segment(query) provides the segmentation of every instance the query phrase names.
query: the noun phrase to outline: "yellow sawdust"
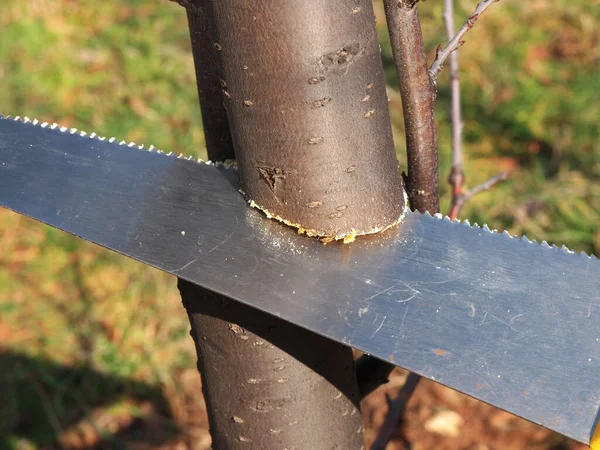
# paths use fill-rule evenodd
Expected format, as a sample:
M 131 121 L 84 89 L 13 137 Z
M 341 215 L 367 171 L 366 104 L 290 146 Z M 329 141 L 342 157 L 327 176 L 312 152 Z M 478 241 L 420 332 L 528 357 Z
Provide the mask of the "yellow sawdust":
M 276 220 L 286 225 L 297 229 L 298 234 L 304 234 L 310 237 L 318 237 L 324 245 L 334 241 L 342 240 L 344 244 L 354 242 L 357 236 L 374 234 L 383 232 L 395 226 L 401 222 L 409 209 L 407 205 L 406 192 L 405 195 L 405 207 L 399 218 L 392 223 L 386 226 L 378 227 L 365 231 L 360 231 L 352 229 L 348 232 L 337 235 L 324 235 L 316 230 L 307 228 L 297 223 L 291 221 L 271 212 L 265 208 L 259 205 L 253 200 L 248 200 L 250 207 L 257 209 L 264 213 L 267 218 L 270 219 Z M 247 196 L 241 189 L 240 191 L 247 199 Z

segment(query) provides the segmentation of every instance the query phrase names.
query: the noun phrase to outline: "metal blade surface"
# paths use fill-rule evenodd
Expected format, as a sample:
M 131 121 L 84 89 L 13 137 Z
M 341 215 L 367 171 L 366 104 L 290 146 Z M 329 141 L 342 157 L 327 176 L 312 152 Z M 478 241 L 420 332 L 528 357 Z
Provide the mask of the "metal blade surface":
M 378 236 L 362 237 L 350 245 L 332 244 L 326 246 L 264 216 L 250 207 L 238 192 L 235 171 L 171 157 L 19 121 L 0 119 L 0 205 L 185 279 L 400 366 L 588 444 L 600 409 L 600 260 L 459 223 L 410 212 L 400 226 Z

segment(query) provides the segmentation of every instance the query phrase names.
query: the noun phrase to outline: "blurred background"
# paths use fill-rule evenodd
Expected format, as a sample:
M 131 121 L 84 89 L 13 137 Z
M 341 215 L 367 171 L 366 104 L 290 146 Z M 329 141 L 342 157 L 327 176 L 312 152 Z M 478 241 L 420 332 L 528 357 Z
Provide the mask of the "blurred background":
M 0 449 L 209 449 L 210 441 L 188 321 L 180 302 L 174 278 L 12 213 L 0 209 Z M 468 34 L 460 52 L 467 186 L 475 186 L 501 171 L 511 171 L 510 180 L 470 200 L 460 217 L 498 229 L 600 255 L 600 150 L 599 1 L 503 0 L 491 7 Z M 185 10 L 165 0 L 0 0 L 0 113 L 34 118 L 189 155 L 205 156 L 203 136 Z M 583 446 L 431 382 L 422 382 L 410 403 L 404 423 L 390 449 L 408 448 L 401 441 L 405 437 L 415 449 L 579 449 Z M 450 166 L 450 143 L 448 70 L 439 77 L 437 111 L 442 211 L 448 213 L 450 199 L 447 178 Z M 381 3 L 375 0 L 398 157 L 405 168 L 404 141 L 400 98 Z M 387 411 L 384 393 L 394 396 L 406 377 L 398 368 L 391 381 L 364 401 L 365 438 L 372 443 Z M 419 8 L 430 63 L 437 45 L 445 40 L 441 0 L 429 0 Z M 476 7 L 476 1 L 456 0 L 456 23 L 461 25 Z

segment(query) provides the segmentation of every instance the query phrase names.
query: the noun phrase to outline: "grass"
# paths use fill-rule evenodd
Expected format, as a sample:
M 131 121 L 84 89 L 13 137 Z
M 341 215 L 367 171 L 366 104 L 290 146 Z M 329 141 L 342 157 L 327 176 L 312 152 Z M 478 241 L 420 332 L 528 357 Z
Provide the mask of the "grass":
M 190 434 L 182 405 L 192 402 L 188 380 L 194 372 L 195 354 L 173 278 L 6 211 L 0 211 L 0 367 L 7 367 L 0 379 L 0 419 L 0 447 L 12 449 L 47 449 L 74 424 L 99 422 L 97 407 L 112 417 L 139 417 L 145 398 L 155 399 L 165 420 L 159 427 L 171 441 Z M 502 0 L 485 14 L 467 36 L 461 55 L 467 183 L 475 186 L 501 170 L 514 171 L 509 181 L 469 201 L 462 218 L 600 255 L 600 141 L 599 137 L 600 97 L 597 81 L 600 50 L 599 12 L 592 2 L 580 0 L 568 2 Z M 206 155 L 184 8 L 165 1 L 1 0 L 0 31 L 0 112 L 23 115 L 196 156 Z M 449 199 L 446 179 L 449 168 L 448 78 L 445 71 L 439 80 L 438 115 L 443 210 L 448 211 Z M 404 168 L 404 143 L 400 102 L 386 30 L 379 27 L 398 156 Z M 441 2 L 422 3 L 423 28 L 430 62 L 443 34 Z M 112 448 L 130 445 L 131 436 L 120 436 L 117 429 L 95 425 L 91 434 L 110 441 Z M 461 0 L 457 2 L 457 23 L 464 19 L 474 7 L 476 2 Z M 23 380 L 30 380 L 36 389 L 22 390 Z M 382 7 L 376 4 L 379 23 L 383 23 Z

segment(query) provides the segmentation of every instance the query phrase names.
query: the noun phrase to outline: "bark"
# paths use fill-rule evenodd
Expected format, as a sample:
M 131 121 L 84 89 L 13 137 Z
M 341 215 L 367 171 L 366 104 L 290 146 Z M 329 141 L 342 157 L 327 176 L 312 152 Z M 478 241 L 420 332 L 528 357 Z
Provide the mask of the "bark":
M 439 212 L 438 161 L 434 110 L 435 104 L 435 86 L 429 77 L 418 12 L 417 0 L 384 0 L 386 15 L 392 47 L 399 79 L 399 84 L 402 100 L 405 125 L 408 168 L 407 191 L 412 208 L 422 212 L 428 211 L 432 213 Z
M 226 111 L 223 106 L 223 98 L 220 81 L 224 78 L 220 52 L 214 46 L 217 31 L 214 22 L 211 18 L 212 12 L 211 3 L 206 1 L 197 1 L 193 3 L 187 3 L 186 6 L 193 52 L 198 93 L 204 129 L 209 131 L 205 133 L 206 146 L 209 151 L 209 160 L 220 161 L 236 158 L 231 140 L 231 135 Z
M 313 235 L 337 237 L 374 232 L 397 222 L 404 206 L 401 178 L 394 150 L 380 52 L 371 0 L 360 0 L 350 3 L 345 0 L 307 0 L 303 2 L 268 0 L 221 0 L 214 3 L 219 39 L 215 45 L 222 54 L 225 77 L 223 85 L 236 154 L 239 163 L 241 188 L 262 208 Z
M 224 297 L 213 294 L 180 279 L 179 286 L 192 326 L 192 333 L 199 358 L 198 367 L 202 375 L 204 397 L 206 401 L 214 450 L 255 448 L 265 450 L 290 448 L 323 450 L 336 449 L 363 449 L 362 425 L 352 353 L 349 348 Z
M 374 17 L 370 1 L 362 0 L 350 9 L 340 0 L 325 2 L 314 0 L 302 4 L 261 0 L 255 2 L 198 0 L 183 2 L 188 11 L 201 100 L 213 107 L 211 114 L 223 114 L 213 108 L 225 101 L 243 187 L 259 202 L 278 213 L 326 234 L 352 229 L 367 230 L 392 224 L 403 210 L 402 186 L 393 147 L 384 81 L 374 27 Z M 214 449 L 262 448 L 363 449 L 361 416 L 358 410 L 359 397 L 351 349 L 180 280 L 179 286 L 191 323 L 202 378 Z M 209 158 L 216 161 L 230 155 L 229 141 L 215 137 L 226 135 L 222 123 L 204 122 Z M 215 78 L 219 80 L 220 93 L 215 91 Z

